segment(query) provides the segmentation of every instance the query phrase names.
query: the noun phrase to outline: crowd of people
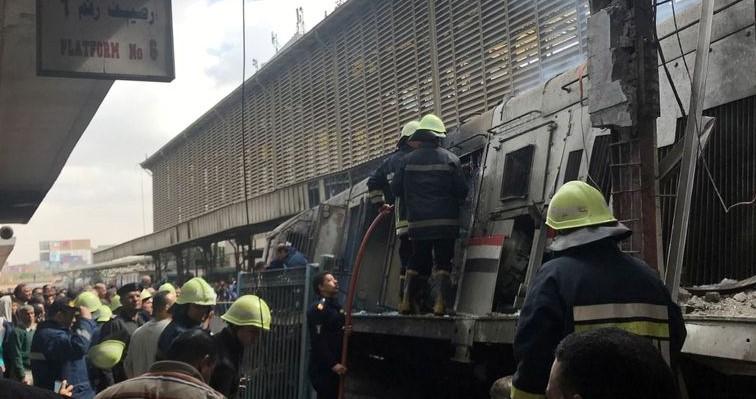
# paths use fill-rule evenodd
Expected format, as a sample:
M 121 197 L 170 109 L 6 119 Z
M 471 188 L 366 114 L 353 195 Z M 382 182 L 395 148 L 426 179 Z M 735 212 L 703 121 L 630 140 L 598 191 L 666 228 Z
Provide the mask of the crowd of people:
M 0 391 L 13 393 L 14 398 L 48 398 L 103 399 L 121 397 L 128 391 L 133 397 L 156 398 L 162 397 L 211 398 L 236 397 L 240 378 L 239 367 L 244 348 L 253 344 L 263 330 L 270 330 L 271 316 L 265 300 L 253 295 L 236 296 L 234 283 L 216 282 L 213 287 L 200 277 L 191 278 L 178 288 L 167 282 L 155 286 L 149 276 L 143 276 L 140 283 L 130 283 L 117 286 L 98 283 L 75 291 L 48 285 L 32 289 L 27 284 L 19 284 L 10 294 L 0 297 L 0 372 L 4 378 L 0 379 Z M 215 334 L 210 333 L 211 320 L 217 312 L 221 313 L 222 329 Z

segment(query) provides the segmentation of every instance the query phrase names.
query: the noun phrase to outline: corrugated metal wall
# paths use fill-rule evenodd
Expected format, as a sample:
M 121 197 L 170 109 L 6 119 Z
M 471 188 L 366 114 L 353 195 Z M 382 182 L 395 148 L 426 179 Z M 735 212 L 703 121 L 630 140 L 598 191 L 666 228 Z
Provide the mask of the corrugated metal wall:
M 697 166 L 691 206 L 691 213 L 682 280 L 683 285 L 715 283 L 724 278 L 743 279 L 756 274 L 756 206 L 752 205 L 733 208 L 729 213 L 725 213 L 700 160 Z M 704 154 L 713 178 L 727 205 L 751 201 L 756 193 L 756 97 L 750 97 L 705 111 L 704 115 L 716 118 L 715 127 Z M 678 172 L 674 171 L 667 178 L 660 182 L 663 234 L 666 250 L 674 211 L 674 196 Z M 677 130 L 678 140 L 684 130 L 685 121 L 679 120 Z M 669 153 L 669 148 L 660 149 L 661 157 Z
M 434 110 L 434 75 L 438 77 L 439 100 L 442 116 L 450 126 L 491 108 L 507 96 L 531 87 L 585 58 L 588 9 L 587 0 L 408 0 L 381 1 L 351 0 L 308 35 L 277 56 L 246 85 L 247 166 L 251 197 L 357 165 L 391 151 L 402 123 Z M 240 96 L 231 96 L 181 134 L 187 139 L 174 144 L 147 165 L 153 172 L 154 230 L 160 230 L 203 213 L 243 199 Z M 431 35 L 430 3 L 434 6 L 439 70 L 433 74 Z

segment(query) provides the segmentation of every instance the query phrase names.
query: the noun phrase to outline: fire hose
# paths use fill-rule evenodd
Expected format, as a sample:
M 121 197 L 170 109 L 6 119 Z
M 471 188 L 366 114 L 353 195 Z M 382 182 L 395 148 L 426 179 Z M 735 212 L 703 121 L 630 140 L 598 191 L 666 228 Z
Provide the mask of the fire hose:
M 348 355 L 348 344 L 352 326 L 352 307 L 361 265 L 365 250 L 368 242 L 374 230 L 384 218 L 392 213 L 394 208 L 393 206 L 384 205 L 367 230 L 361 242 L 355 261 L 349 285 L 345 307 L 345 323 L 340 364 L 346 368 Z M 344 399 L 345 384 L 346 374 L 342 374 L 340 377 L 338 396 L 339 399 Z

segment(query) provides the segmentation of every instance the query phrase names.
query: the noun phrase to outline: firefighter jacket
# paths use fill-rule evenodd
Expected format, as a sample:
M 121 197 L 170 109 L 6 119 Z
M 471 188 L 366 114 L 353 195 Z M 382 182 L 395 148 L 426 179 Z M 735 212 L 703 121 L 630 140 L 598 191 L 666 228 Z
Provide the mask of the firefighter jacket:
M 423 143 L 419 148 L 406 155 L 392 182 L 392 189 L 406 206 L 409 238 L 423 240 L 456 238 L 459 233 L 459 215 L 460 207 L 468 192 L 467 184 L 458 157 L 447 150 L 430 143 Z
M 219 333 L 213 336 L 218 353 L 216 365 L 209 383 L 211 387 L 229 398 L 236 397 L 240 381 L 239 368 L 241 357 L 244 353 L 244 348 L 230 329 L 226 327 Z
M 512 399 L 524 399 L 543 398 L 554 356 L 555 349 L 561 340 L 570 333 L 608 327 L 614 327 L 649 338 L 669 364 L 679 353 L 686 335 L 685 327 L 680 309 L 672 300 L 665 286 L 650 267 L 640 260 L 621 252 L 614 239 L 606 239 L 558 253 L 556 258 L 545 263 L 538 272 L 528 292 L 520 316 L 514 343 L 514 356 L 517 363 L 517 370 L 513 380 Z
M 344 311 L 336 298 L 325 298 L 321 297 L 311 305 L 307 313 L 307 323 L 311 346 L 309 373 L 315 378 L 332 373 L 331 368 L 341 361 L 341 354 L 343 331 L 345 320 Z
M 118 363 L 110 370 L 103 370 L 106 381 L 112 381 L 117 383 L 128 379 L 124 367 L 124 358 L 128 351 L 129 342 L 131 337 L 138 327 L 144 323 L 138 316 L 135 321 L 132 317 L 123 310 L 121 312 L 117 312 L 116 316 L 112 319 L 104 324 L 100 329 L 98 343 L 108 340 L 117 340 L 125 343 L 124 355 Z
M 56 381 L 67 380 L 68 384 L 74 385 L 73 398 L 89 399 L 94 397 L 94 391 L 90 385 L 85 356 L 90 347 L 92 335 L 95 329 L 95 321 L 78 318 L 71 329 L 67 328 L 52 320 L 48 320 L 39 324 L 32 340 L 30 359 L 34 385 L 52 391 Z
M 406 210 L 402 203 L 394 194 L 391 186 L 394 177 L 396 173 L 401 166 L 403 158 L 412 151 L 411 147 L 405 143 L 401 143 L 398 149 L 387 157 L 368 179 L 367 184 L 370 202 L 377 205 L 385 203 L 394 205 L 396 236 L 407 234 L 408 228 L 408 224 L 406 216 Z

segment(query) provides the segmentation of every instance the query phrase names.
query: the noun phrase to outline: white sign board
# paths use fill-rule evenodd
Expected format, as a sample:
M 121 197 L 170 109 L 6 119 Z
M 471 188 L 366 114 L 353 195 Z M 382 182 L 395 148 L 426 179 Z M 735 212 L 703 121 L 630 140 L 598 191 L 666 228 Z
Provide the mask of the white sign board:
M 174 65 L 171 0 L 37 0 L 37 75 L 49 76 L 156 81 L 171 81 L 175 78 Z

